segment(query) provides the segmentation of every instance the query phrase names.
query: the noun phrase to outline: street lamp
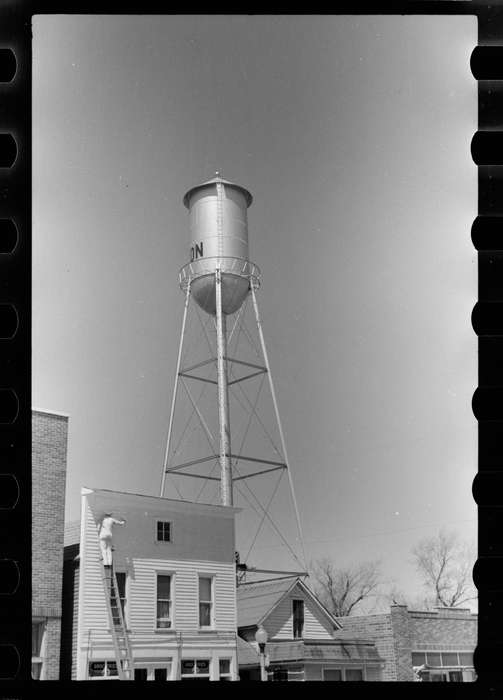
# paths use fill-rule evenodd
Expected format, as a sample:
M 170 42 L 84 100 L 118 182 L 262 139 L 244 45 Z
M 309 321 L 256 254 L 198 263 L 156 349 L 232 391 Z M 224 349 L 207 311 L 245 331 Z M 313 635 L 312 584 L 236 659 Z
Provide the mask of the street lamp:
M 261 681 L 267 681 L 268 677 L 265 666 L 265 647 L 268 639 L 268 635 L 266 630 L 261 626 L 256 630 L 255 639 L 258 645 L 260 653 L 260 661 Z

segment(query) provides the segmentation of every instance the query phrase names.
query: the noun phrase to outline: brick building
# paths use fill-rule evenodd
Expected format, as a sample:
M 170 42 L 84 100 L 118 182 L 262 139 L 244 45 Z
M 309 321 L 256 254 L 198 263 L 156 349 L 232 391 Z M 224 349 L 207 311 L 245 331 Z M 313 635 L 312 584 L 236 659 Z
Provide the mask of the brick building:
M 423 681 L 445 681 L 449 682 L 471 681 L 475 679 L 473 663 L 473 652 L 477 643 L 477 616 L 468 609 L 440 608 L 430 611 L 413 611 L 402 605 L 395 605 L 390 608 L 391 613 L 338 618 L 343 625 L 343 629 L 338 635 L 359 636 L 374 640 L 379 654 L 385 661 L 383 681 L 412 681 L 416 679 L 414 669 L 419 669 Z
M 67 449 L 68 416 L 56 413 L 34 410 L 32 414 L 32 674 L 35 679 L 46 680 L 58 680 L 59 674 L 60 636 L 62 584 L 64 515 Z

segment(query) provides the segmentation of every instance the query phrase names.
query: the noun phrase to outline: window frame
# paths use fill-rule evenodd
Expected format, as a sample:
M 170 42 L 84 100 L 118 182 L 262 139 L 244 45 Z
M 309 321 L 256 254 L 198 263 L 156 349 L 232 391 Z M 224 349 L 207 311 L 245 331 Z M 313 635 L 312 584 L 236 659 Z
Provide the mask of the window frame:
M 293 639 L 304 639 L 305 614 L 305 603 L 304 599 L 300 598 L 292 598 L 292 633 Z M 302 614 L 301 619 L 302 620 L 301 625 L 300 634 L 296 634 L 296 606 L 297 603 L 301 603 Z
M 115 659 L 90 659 L 87 664 L 87 680 L 94 681 L 104 681 L 119 680 L 119 676 L 117 667 L 117 663 Z M 90 666 L 94 663 L 104 663 L 103 675 L 95 676 L 90 674 Z M 108 670 L 109 664 L 115 665 L 116 669 L 116 673 L 110 674 Z
M 115 574 L 117 578 L 117 585 L 119 589 L 119 603 L 121 606 L 124 622 L 126 629 L 129 629 L 129 590 L 130 578 L 126 570 L 116 570 Z M 121 576 L 124 575 L 124 595 L 122 598 L 120 595 L 119 576 Z M 112 596 L 110 596 L 110 601 L 112 601 Z
M 175 573 L 171 570 L 165 570 L 157 569 L 154 573 L 155 577 L 154 588 L 154 604 L 153 608 L 154 618 L 154 631 L 157 633 L 169 633 L 175 631 Z M 158 580 L 160 576 L 166 577 L 170 577 L 170 609 L 170 627 L 162 627 L 158 626 L 159 619 L 158 616 L 158 605 L 159 601 L 158 592 Z
M 144 670 L 146 673 L 145 681 L 155 681 L 155 670 L 166 670 L 166 681 L 157 681 L 158 682 L 166 682 L 177 679 L 173 677 L 174 668 L 176 668 L 173 657 L 160 661 L 155 662 L 151 661 L 146 662 L 138 661 L 138 665 L 135 664 L 134 671 Z
M 169 520 L 163 520 L 159 518 L 156 518 L 155 523 L 155 529 L 154 536 L 156 544 L 173 544 L 173 521 Z M 159 539 L 158 534 L 159 536 L 159 525 L 169 525 L 169 539 Z
M 215 574 L 200 572 L 202 573 L 198 573 L 198 582 L 197 580 L 198 588 L 198 625 L 200 630 L 211 630 L 215 629 Z M 211 595 L 211 601 L 206 600 L 202 601 L 200 595 L 200 583 L 201 579 L 210 579 Z M 201 625 L 201 603 L 206 604 L 210 602 L 210 625 Z
M 364 666 L 347 667 L 339 666 L 328 666 L 324 665 L 322 668 L 322 680 L 324 681 L 329 679 L 325 679 L 325 671 L 335 670 L 341 672 L 341 681 L 329 681 L 332 682 L 362 682 L 366 681 L 366 675 Z M 346 671 L 360 671 L 362 675 L 361 681 L 347 681 L 346 676 Z
M 195 656 L 193 657 L 180 658 L 180 680 L 191 680 L 195 678 L 206 679 L 209 681 L 211 680 L 212 672 L 212 660 L 211 656 L 207 657 L 199 657 Z M 197 671 L 197 661 L 208 661 L 208 673 L 203 674 L 199 674 L 196 672 L 191 674 L 183 673 L 183 665 L 182 667 L 184 661 L 194 661 L 194 670 Z
M 233 669 L 233 661 L 232 657 L 225 656 L 227 657 L 218 657 L 218 668 L 219 680 L 225 680 L 232 681 L 234 676 Z M 222 661 L 229 661 L 229 671 L 222 673 L 220 666 Z

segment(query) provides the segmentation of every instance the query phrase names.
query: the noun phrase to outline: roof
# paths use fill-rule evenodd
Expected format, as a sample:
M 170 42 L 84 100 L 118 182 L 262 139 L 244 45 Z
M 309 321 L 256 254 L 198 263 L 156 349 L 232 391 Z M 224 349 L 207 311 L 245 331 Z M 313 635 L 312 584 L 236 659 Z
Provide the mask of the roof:
M 167 507 L 175 511 L 182 512 L 192 511 L 199 514 L 203 514 L 216 515 L 228 518 L 233 518 L 235 514 L 241 512 L 242 508 L 214 504 L 202 503 L 185 500 L 155 496 L 151 494 L 142 494 L 104 489 L 81 487 L 81 494 L 86 496 L 96 503 L 96 499 L 107 504 L 103 507 L 112 509 L 115 505 L 119 508 L 129 507 L 144 507 L 144 503 L 153 503 L 162 508 Z
M 292 583 L 292 579 L 285 579 L 274 581 L 254 584 L 252 583 L 239 586 L 237 590 L 238 627 L 258 626 L 262 620 L 275 606 L 281 599 L 293 586 L 296 582 Z
M 195 186 L 189 189 L 186 193 L 183 198 L 183 202 L 186 207 L 189 208 L 189 203 L 190 195 L 196 190 L 207 186 L 212 184 L 221 183 L 225 185 L 230 186 L 240 191 L 245 196 L 247 205 L 249 207 L 253 200 L 251 193 L 243 187 L 234 183 L 224 179 L 218 175 L 216 177 L 211 179 L 205 182 Z
M 324 641 L 303 639 L 294 641 L 272 642 L 267 644 L 267 651 L 271 662 L 296 661 L 326 661 L 350 663 L 372 662 L 381 663 L 385 660 L 380 657 L 374 642 L 359 640 L 341 640 L 337 639 Z
M 268 615 L 287 593 L 297 586 L 308 596 L 335 628 L 339 629 L 341 625 L 337 620 L 325 607 L 317 597 L 300 578 L 293 579 L 273 580 L 269 582 L 244 584 L 238 587 L 237 592 L 238 622 L 238 627 L 259 626 Z
M 238 636 L 237 639 L 237 648 L 238 664 L 240 667 L 250 665 L 254 666 L 260 664 L 260 659 L 259 655 L 254 647 L 250 644 Z

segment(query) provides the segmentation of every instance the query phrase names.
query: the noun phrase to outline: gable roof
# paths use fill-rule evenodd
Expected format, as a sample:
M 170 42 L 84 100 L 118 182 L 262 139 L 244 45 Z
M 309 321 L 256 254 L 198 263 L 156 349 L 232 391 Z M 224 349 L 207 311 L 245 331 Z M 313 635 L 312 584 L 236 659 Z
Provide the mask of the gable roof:
M 279 602 L 283 597 L 292 587 L 292 583 L 291 579 L 285 579 L 274 581 L 255 584 L 251 583 L 238 586 L 237 591 L 238 627 L 258 626 L 264 618 Z
M 293 580 L 285 579 L 254 584 L 254 583 L 245 584 L 238 587 L 237 592 L 238 627 L 259 626 L 269 615 L 276 606 L 297 586 L 306 594 L 335 629 L 340 629 L 341 625 L 338 621 L 325 607 L 317 597 L 299 577 Z

